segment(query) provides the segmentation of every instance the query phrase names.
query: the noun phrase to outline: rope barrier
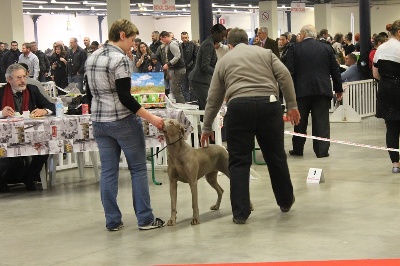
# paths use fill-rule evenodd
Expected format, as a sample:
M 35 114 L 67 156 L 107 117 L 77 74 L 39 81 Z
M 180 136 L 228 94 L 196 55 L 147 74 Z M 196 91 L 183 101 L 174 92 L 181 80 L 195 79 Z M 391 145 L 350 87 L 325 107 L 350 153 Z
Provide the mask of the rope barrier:
M 310 135 L 303 134 L 289 131 L 284 131 L 284 134 L 300 137 L 302 137 L 312 139 L 329 142 L 347 145 L 352 146 L 367 148 L 374 149 L 390 151 L 399 152 L 400 150 L 400 149 L 389 148 L 378 146 L 363 144 L 356 143 L 352 142 L 337 140 L 330 139 L 326 138 L 317 137 Z

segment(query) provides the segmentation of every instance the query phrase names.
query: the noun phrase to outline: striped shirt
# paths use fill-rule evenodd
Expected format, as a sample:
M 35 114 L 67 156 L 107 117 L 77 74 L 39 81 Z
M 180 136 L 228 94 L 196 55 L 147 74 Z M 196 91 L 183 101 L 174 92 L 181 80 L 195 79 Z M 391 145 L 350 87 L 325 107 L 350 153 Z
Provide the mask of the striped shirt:
M 103 47 L 97 50 L 90 56 L 88 58 L 85 64 L 85 71 L 88 79 L 88 83 L 91 93 L 93 96 L 91 106 L 91 120 L 97 122 L 110 122 L 120 120 L 132 114 L 120 101 L 117 93 L 115 81 L 124 78 L 131 77 L 131 73 L 129 59 L 125 54 L 121 48 L 111 44 L 105 44 Z

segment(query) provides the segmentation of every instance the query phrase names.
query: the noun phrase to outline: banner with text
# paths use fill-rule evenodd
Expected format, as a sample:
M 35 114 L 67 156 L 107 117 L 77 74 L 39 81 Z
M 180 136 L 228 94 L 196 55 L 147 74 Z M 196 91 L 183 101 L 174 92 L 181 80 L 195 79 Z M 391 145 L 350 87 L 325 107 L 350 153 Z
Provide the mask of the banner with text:
M 292 1 L 291 6 L 291 12 L 305 12 L 305 7 L 306 9 L 305 3 L 293 3 Z
M 153 0 L 153 10 L 156 11 L 174 11 L 176 10 L 175 5 L 175 0 Z

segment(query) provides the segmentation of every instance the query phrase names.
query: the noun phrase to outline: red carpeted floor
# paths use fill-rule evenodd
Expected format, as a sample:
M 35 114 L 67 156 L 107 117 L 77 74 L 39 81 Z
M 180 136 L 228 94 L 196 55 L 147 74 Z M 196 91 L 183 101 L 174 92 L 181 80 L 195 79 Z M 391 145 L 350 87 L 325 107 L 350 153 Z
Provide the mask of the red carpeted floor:
M 166 264 L 162 266 L 170 265 L 189 266 L 248 266 L 252 265 L 261 266 L 400 266 L 400 259 L 380 259 L 382 260 L 374 259 L 370 259 L 366 260 L 348 260 L 326 261 L 304 261 L 282 262 L 272 262 L 250 263 L 232 263 L 210 264 Z

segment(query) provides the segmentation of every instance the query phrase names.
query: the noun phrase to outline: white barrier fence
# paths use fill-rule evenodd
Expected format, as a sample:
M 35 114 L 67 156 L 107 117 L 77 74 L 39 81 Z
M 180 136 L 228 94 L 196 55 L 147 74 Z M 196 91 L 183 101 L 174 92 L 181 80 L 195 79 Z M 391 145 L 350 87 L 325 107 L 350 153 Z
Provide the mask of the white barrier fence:
M 332 101 L 331 110 L 333 112 L 330 117 L 330 122 L 360 122 L 361 118 L 375 115 L 376 111 L 376 105 L 377 83 L 372 79 L 368 79 L 370 80 L 366 80 L 351 82 L 343 83 L 343 88 L 344 90 L 342 104 L 335 108 L 336 103 L 335 99 Z

